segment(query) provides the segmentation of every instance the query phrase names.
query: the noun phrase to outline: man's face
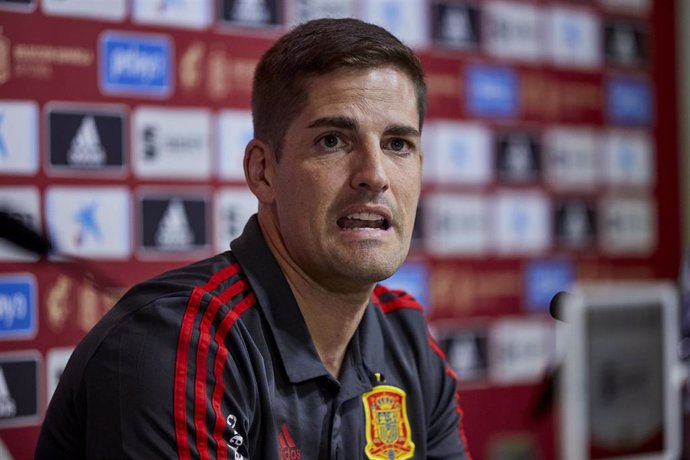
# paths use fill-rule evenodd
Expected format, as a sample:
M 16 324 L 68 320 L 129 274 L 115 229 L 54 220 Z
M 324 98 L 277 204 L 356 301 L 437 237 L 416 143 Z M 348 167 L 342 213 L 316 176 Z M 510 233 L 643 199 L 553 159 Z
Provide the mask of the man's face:
M 386 67 L 374 69 L 342 69 L 326 75 L 313 78 L 307 86 L 308 100 L 306 107 L 287 129 L 279 162 L 275 164 L 273 216 L 287 252 L 288 260 L 320 285 L 337 290 L 374 283 L 391 276 L 407 256 L 420 191 L 422 158 L 416 96 L 412 82 L 406 75 L 392 68 Z

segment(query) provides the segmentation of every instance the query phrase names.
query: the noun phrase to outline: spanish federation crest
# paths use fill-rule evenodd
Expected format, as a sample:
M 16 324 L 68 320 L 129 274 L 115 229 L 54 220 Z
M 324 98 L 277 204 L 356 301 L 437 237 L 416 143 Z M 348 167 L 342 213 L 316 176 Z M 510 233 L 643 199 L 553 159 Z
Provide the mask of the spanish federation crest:
M 415 446 L 411 438 L 410 426 L 406 409 L 406 394 L 402 389 L 387 385 L 378 385 L 362 396 L 365 411 L 367 444 L 364 450 L 369 460 L 404 460 L 413 458 Z

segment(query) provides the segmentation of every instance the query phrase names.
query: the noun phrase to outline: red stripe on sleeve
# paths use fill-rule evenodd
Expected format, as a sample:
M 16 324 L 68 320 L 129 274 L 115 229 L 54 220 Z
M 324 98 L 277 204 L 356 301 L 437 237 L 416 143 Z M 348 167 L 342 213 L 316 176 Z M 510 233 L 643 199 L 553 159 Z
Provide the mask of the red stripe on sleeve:
M 173 397 L 174 405 L 174 422 L 179 460 L 189 460 L 191 456 L 186 426 L 187 422 L 186 393 L 186 385 L 187 379 L 189 350 L 194 322 L 203 296 L 208 291 L 216 288 L 220 283 L 239 272 L 239 264 L 232 264 L 213 274 L 207 283 L 202 286 L 194 288 L 190 296 L 182 321 L 181 328 L 178 340 L 175 369 Z
M 225 418 L 222 413 L 220 405 L 223 389 L 223 371 L 227 357 L 229 352 L 224 343 L 226 335 L 240 316 L 255 304 L 256 298 L 253 292 L 250 292 L 248 296 L 241 300 L 223 319 L 216 331 L 215 340 L 218 345 L 218 351 L 216 355 L 213 369 L 215 384 L 212 394 L 211 402 L 215 415 L 215 426 L 213 432 L 213 437 L 216 442 L 217 448 L 217 460 L 226 459 L 227 447 L 222 436 L 224 430 Z
M 456 389 L 454 393 L 455 405 L 455 410 L 458 415 L 459 422 L 458 423 L 458 429 L 459 435 L 465 447 L 465 452 L 468 459 L 472 460 L 472 458 L 468 448 L 468 444 L 466 435 L 464 431 L 463 422 L 464 414 L 460 402 L 460 394 L 458 389 L 457 391 L 458 381 L 457 375 L 447 362 L 447 358 L 445 354 L 433 337 L 429 333 L 428 338 L 429 345 L 432 349 L 442 360 L 445 366 L 445 373 L 452 379 Z
M 208 375 L 208 370 L 206 365 L 211 337 L 210 329 L 220 307 L 227 301 L 247 288 L 247 283 L 243 280 L 239 280 L 224 291 L 219 296 L 213 297 L 206 310 L 200 323 L 199 328 L 200 333 L 197 347 L 196 360 L 196 372 L 194 388 L 194 421 L 199 458 L 203 460 L 209 459 L 210 455 L 208 451 L 208 431 L 206 427 L 206 383 Z
M 195 287 L 190 297 L 182 322 L 180 334 L 178 340 L 178 344 L 175 369 L 174 394 L 174 417 L 178 454 L 179 460 L 190 460 L 191 457 L 187 435 L 186 424 L 186 385 L 187 363 L 192 330 L 195 316 L 199 306 L 200 300 L 203 295 L 203 291 Z

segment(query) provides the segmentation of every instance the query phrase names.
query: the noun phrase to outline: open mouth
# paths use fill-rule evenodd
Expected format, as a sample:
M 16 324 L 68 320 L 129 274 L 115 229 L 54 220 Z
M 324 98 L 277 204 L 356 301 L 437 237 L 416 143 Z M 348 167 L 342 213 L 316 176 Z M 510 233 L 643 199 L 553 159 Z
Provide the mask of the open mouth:
M 358 212 L 356 213 L 352 213 L 338 219 L 337 223 L 340 228 L 345 230 L 368 229 L 376 229 L 387 230 L 390 226 L 389 220 L 380 214 L 365 212 Z

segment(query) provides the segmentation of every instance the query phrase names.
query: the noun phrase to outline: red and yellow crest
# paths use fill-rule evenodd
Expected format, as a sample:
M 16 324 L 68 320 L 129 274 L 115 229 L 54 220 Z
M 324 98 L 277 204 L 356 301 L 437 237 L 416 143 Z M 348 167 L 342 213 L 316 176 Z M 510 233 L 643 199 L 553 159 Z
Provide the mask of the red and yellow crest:
M 375 460 L 404 460 L 413 458 L 415 446 L 411 438 L 410 426 L 406 408 L 406 394 L 402 389 L 387 385 L 379 385 L 362 396 L 365 411 L 367 444 L 365 450 L 368 459 Z

